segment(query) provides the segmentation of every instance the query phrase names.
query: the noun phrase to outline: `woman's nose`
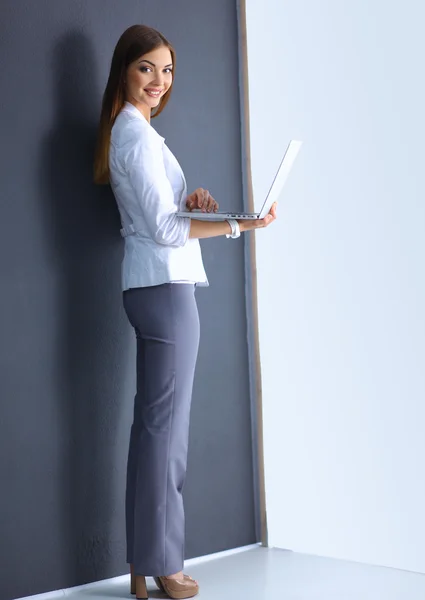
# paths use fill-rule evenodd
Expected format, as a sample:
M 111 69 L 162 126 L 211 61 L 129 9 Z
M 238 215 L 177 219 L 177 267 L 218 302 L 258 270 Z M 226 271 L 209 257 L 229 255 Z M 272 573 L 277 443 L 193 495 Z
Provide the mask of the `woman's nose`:
M 156 84 L 158 87 L 162 87 L 164 84 L 164 75 L 163 73 L 159 73 L 158 75 L 157 73 L 152 84 Z

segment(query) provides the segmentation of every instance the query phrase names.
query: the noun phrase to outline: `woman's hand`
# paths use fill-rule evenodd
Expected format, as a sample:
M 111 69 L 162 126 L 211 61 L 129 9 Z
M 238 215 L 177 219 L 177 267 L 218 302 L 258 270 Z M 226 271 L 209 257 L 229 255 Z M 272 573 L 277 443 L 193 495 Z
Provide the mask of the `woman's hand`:
M 277 217 L 276 211 L 277 209 L 277 201 L 272 206 L 270 211 L 263 219 L 243 220 L 238 221 L 241 231 L 249 231 L 258 228 L 263 228 L 269 226 Z
M 186 202 L 186 206 L 190 211 L 194 209 L 200 209 L 204 212 L 217 212 L 219 206 L 215 199 L 210 195 L 209 191 L 202 188 L 197 188 L 194 192 L 187 197 Z

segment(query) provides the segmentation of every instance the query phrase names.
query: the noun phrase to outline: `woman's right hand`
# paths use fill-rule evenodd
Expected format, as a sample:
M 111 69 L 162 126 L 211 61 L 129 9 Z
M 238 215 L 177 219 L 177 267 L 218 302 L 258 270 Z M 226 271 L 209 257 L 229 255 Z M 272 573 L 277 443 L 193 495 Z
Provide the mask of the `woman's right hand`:
M 277 217 L 276 211 L 277 209 L 277 201 L 272 206 L 270 211 L 263 219 L 243 220 L 238 220 L 239 225 L 240 227 L 240 231 L 248 231 L 259 228 L 263 228 L 269 226 Z
M 199 209 L 203 212 L 217 212 L 219 207 L 218 203 L 214 199 L 209 192 L 209 191 L 202 188 L 197 188 L 193 193 L 187 196 L 186 202 L 186 206 L 189 211 L 191 211 L 194 209 Z

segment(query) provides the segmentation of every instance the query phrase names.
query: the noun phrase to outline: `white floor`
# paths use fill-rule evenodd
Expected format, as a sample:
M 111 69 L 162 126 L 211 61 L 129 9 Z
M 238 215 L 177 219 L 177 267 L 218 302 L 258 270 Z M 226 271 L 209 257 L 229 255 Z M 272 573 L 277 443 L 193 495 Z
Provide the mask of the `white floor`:
M 425 575 L 297 554 L 281 550 L 256 547 L 247 551 L 201 563 L 190 564 L 185 570 L 200 583 L 201 589 L 198 598 L 204 600 L 368 600 L 425 600 Z M 49 600 L 62 599 L 72 595 L 72 600 L 121 599 L 131 599 L 127 577 L 97 583 L 93 586 L 63 591 L 58 595 L 49 594 Z M 166 597 L 156 587 L 153 580 L 148 578 L 149 597 L 159 599 Z

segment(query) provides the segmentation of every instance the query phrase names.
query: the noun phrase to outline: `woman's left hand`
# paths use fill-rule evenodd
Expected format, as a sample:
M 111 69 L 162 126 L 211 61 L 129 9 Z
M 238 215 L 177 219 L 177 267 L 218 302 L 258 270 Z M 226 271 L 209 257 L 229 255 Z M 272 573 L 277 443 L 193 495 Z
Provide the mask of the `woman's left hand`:
M 217 212 L 219 207 L 218 203 L 215 200 L 210 194 L 209 191 L 202 188 L 197 188 L 194 192 L 187 197 L 186 202 L 186 206 L 190 211 L 194 209 L 200 209 L 204 212 Z

